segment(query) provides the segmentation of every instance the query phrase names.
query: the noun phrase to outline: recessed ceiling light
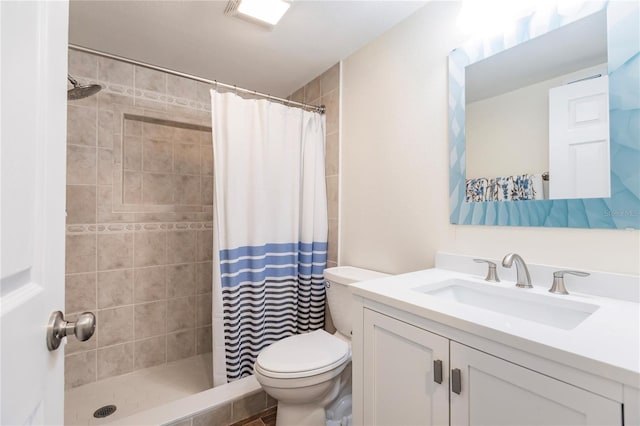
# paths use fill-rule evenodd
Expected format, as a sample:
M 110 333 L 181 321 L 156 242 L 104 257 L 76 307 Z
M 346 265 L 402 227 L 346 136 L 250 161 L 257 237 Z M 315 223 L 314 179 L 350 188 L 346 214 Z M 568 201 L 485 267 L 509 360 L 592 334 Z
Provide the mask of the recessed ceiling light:
M 229 0 L 225 12 L 226 15 L 236 16 L 256 23 L 265 24 L 271 26 L 275 26 L 290 7 L 290 3 L 282 0 Z

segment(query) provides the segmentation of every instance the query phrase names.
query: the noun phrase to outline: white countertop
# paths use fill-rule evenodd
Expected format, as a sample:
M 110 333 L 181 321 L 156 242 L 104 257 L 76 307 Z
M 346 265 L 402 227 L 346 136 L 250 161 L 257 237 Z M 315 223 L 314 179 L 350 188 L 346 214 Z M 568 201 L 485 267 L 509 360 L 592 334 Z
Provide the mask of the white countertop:
M 633 302 L 608 298 L 587 294 L 553 295 L 546 288 L 518 289 L 518 291 L 531 292 L 544 296 L 598 305 L 599 309 L 570 331 L 468 305 L 446 300 L 414 290 L 415 288 L 453 278 L 458 278 L 476 282 L 480 286 L 515 289 L 515 282 L 488 283 L 478 276 L 441 269 L 429 269 L 360 283 L 352 285 L 354 294 L 466 332 L 564 364 L 587 371 L 597 368 L 597 374 L 634 387 L 640 387 L 640 304 Z

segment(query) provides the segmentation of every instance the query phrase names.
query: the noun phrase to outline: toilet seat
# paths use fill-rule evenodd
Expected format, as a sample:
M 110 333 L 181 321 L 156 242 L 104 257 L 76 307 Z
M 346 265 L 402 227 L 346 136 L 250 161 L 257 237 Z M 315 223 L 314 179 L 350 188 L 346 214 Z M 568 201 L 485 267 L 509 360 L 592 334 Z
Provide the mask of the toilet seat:
M 331 335 L 323 330 L 317 330 L 310 333 L 291 336 L 274 343 L 260 352 L 255 363 L 254 367 L 257 372 L 264 376 L 272 378 L 292 379 L 312 376 L 324 373 L 340 366 L 350 359 L 351 353 L 349 345 L 344 341 Z

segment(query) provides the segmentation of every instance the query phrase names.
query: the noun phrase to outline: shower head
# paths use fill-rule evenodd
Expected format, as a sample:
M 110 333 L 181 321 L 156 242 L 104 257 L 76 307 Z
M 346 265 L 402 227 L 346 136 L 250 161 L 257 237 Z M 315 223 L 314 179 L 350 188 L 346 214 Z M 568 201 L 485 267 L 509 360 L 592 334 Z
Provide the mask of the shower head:
M 75 79 L 68 75 L 68 80 L 73 86 L 73 88 L 69 89 L 67 93 L 67 100 L 75 100 L 82 99 L 97 93 L 103 88 L 99 84 L 84 85 L 80 85 Z

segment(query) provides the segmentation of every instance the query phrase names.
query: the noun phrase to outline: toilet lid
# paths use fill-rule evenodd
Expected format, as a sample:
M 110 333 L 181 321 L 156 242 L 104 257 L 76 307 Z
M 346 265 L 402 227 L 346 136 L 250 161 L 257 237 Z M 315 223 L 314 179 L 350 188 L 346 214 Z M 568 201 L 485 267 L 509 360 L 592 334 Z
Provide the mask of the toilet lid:
M 309 376 L 329 371 L 349 359 L 350 353 L 349 345 L 344 341 L 331 335 L 323 330 L 317 330 L 313 332 L 288 337 L 272 344 L 260 352 L 256 361 L 256 368 L 262 374 L 273 377 L 287 377 L 291 378 Z

